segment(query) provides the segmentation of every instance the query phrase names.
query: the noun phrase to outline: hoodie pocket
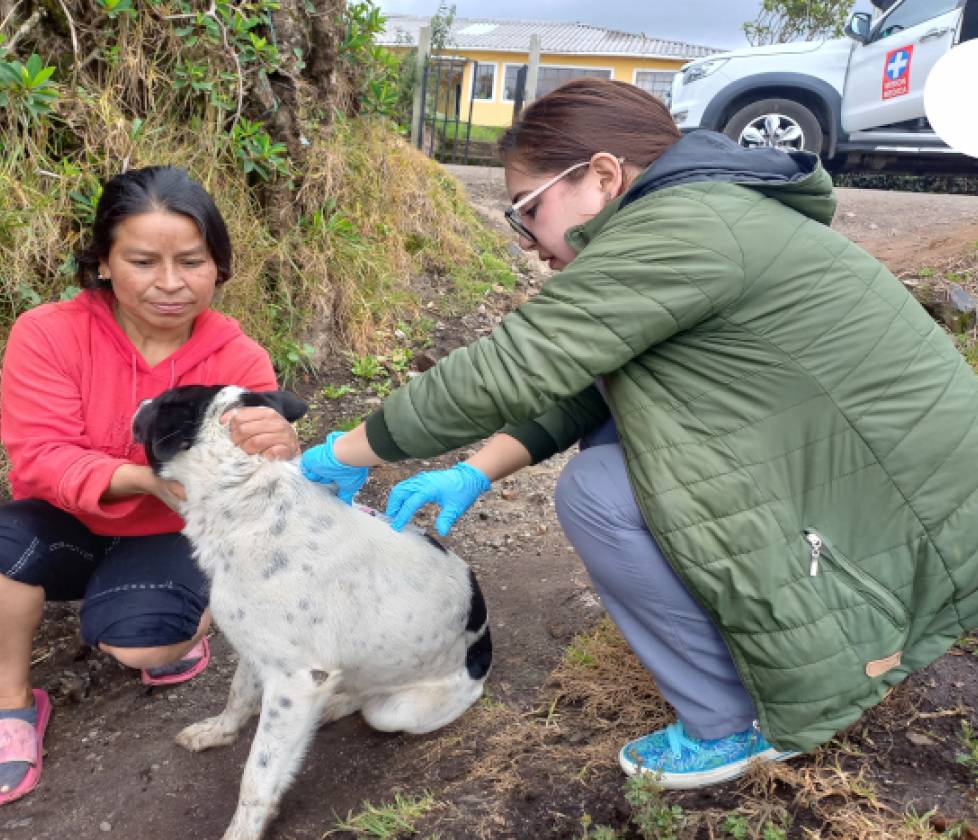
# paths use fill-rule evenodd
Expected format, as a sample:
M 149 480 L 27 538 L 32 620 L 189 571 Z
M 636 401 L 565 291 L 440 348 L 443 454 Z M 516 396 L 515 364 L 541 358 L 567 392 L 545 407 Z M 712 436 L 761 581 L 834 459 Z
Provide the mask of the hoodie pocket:
M 810 551 L 810 575 L 817 586 L 817 579 L 823 578 L 826 585 L 834 584 L 856 593 L 871 610 L 871 614 L 859 615 L 858 609 L 850 620 L 863 626 L 857 635 L 861 638 L 871 637 L 874 642 L 861 642 L 858 647 L 861 651 L 872 656 L 866 663 L 866 674 L 871 677 L 878 676 L 900 663 L 900 652 L 909 632 L 909 614 L 899 599 L 836 548 L 822 532 L 809 528 L 802 532 Z M 877 620 L 877 615 L 883 622 Z

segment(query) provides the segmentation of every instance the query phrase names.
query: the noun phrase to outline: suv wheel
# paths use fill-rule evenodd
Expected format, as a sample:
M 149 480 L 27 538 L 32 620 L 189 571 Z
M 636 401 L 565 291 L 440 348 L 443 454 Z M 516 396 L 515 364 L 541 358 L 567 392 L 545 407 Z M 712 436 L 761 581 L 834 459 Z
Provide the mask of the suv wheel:
M 823 131 L 816 117 L 809 108 L 793 100 L 781 99 L 766 99 L 749 104 L 735 113 L 724 126 L 723 133 L 747 148 L 773 147 L 785 151 L 803 150 L 821 154 L 823 142 Z

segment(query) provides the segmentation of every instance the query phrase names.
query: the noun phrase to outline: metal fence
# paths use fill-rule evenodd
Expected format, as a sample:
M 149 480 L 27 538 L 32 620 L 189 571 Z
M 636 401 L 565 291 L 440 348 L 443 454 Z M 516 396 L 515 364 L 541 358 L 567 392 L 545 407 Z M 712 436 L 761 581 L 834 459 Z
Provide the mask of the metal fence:
M 423 110 L 422 129 L 418 139 L 419 147 L 430 156 L 443 162 L 468 163 L 471 134 L 473 103 L 475 99 L 474 81 L 472 90 L 464 91 L 463 84 L 466 68 L 475 62 L 462 58 L 433 56 L 426 62 L 421 81 Z M 467 120 L 462 120 L 463 102 L 468 99 Z

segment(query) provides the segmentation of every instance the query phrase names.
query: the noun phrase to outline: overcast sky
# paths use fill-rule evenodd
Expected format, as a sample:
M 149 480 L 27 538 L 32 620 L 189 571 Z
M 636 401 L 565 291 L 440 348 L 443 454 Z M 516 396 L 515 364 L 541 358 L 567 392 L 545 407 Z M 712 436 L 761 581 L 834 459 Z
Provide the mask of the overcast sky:
M 533 20 L 573 21 L 631 32 L 642 32 L 651 37 L 679 40 L 701 45 L 729 48 L 747 45 L 741 26 L 744 22 L 755 19 L 760 8 L 760 0 L 644 0 L 496 0 L 490 3 L 480 0 L 455 0 L 457 18 L 488 17 Z M 405 14 L 430 16 L 438 10 L 438 0 L 376 0 L 384 14 Z M 869 3 L 863 0 L 857 7 L 869 9 Z

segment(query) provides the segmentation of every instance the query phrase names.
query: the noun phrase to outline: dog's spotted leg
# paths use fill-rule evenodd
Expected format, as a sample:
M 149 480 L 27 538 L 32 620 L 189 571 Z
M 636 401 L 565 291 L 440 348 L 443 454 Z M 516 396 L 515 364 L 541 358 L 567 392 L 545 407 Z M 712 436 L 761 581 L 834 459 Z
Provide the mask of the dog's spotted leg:
M 222 713 L 187 727 L 176 736 L 177 743 L 192 751 L 199 751 L 232 743 L 240 730 L 252 716 L 258 713 L 261 701 L 262 687 L 258 672 L 242 657 L 233 678 L 226 706 Z
M 319 685 L 306 670 L 291 676 L 271 675 L 266 681 L 259 724 L 243 774 L 238 807 L 223 840 L 258 840 L 268 824 L 275 816 L 282 795 L 295 776 L 325 708 L 341 682 L 341 672 L 333 672 Z

